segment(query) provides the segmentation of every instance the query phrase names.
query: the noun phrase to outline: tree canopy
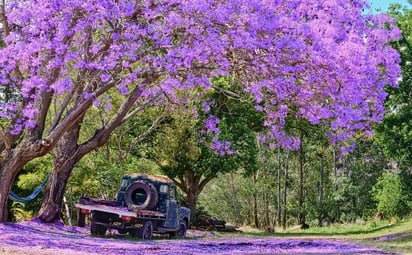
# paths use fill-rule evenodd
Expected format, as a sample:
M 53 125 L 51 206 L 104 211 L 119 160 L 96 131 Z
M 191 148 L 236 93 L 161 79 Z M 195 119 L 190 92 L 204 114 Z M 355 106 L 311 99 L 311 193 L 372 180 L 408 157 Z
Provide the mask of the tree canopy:
M 170 102 L 186 103 L 188 94 L 195 88 L 211 88 L 211 78 L 230 75 L 254 98 L 257 109 L 266 114 L 265 125 L 270 128 L 269 136 L 273 145 L 291 149 L 299 147 L 299 139 L 284 130 L 286 116 L 332 126 L 328 135 L 334 143 L 350 139 L 358 131 L 367 131 L 383 117 L 384 85 L 395 85 L 400 72 L 398 54 L 388 43 L 401 35 L 387 15 L 365 15 L 366 2 L 362 0 L 298 0 L 276 1 L 256 0 L 252 1 L 230 0 L 221 1 L 177 0 L 140 1 L 86 0 L 24 0 L 20 1 L 3 1 L 1 8 L 4 47 L 0 49 L 0 88 L 1 94 L 0 107 L 3 128 L 0 143 L 0 175 L 5 184 L 0 190 L 0 207 L 4 209 L 11 183 L 19 170 L 25 163 L 50 151 L 64 134 L 80 121 L 92 106 L 102 106 L 117 114 L 93 135 L 110 134 L 118 126 L 128 120 L 135 112 L 148 105 L 166 105 Z M 109 92 L 124 96 L 122 104 L 113 108 Z M 222 148 L 221 141 L 215 139 L 216 148 Z M 0 213 L 0 221 L 4 221 L 5 209 Z

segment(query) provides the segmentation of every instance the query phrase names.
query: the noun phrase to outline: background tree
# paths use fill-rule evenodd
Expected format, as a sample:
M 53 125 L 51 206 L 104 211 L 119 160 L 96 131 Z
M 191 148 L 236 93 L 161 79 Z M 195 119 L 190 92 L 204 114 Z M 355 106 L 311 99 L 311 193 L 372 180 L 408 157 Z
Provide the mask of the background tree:
M 262 126 L 262 114 L 253 109 L 250 102 L 244 101 L 237 93 L 235 85 L 229 85 L 230 80 L 222 78 L 215 82 L 215 93 L 210 92 L 207 97 L 207 101 L 203 101 L 203 106 L 206 110 L 196 120 L 179 109 L 170 115 L 163 127 L 159 129 L 159 134 L 156 136 L 152 153 L 152 157 L 158 164 L 162 172 L 174 180 L 179 188 L 183 191 L 185 203 L 195 213 L 198 198 L 205 186 L 219 174 L 242 169 L 249 172 L 253 171 L 256 166 L 256 133 Z M 219 130 L 217 135 L 206 131 L 205 126 L 211 126 L 219 124 Z M 226 141 L 219 144 L 213 141 Z M 220 123 L 215 123 L 216 119 L 217 117 Z M 224 90 L 224 94 L 219 92 Z
M 402 32 L 402 38 L 392 45 L 399 51 L 401 58 L 402 78 L 399 82 L 399 87 L 395 88 L 389 87 L 385 88 L 389 94 L 385 102 L 386 114 L 381 124 L 376 126 L 375 142 L 384 149 L 385 154 L 391 159 L 398 169 L 402 184 L 401 186 L 404 188 L 409 200 L 412 200 L 412 188 L 410 184 L 412 180 L 411 166 L 412 162 L 411 145 L 412 139 L 410 134 L 412 129 L 411 121 L 412 115 L 412 104 L 410 99 L 412 92 L 411 80 L 412 74 L 412 54 L 412 38 L 411 40 L 412 31 L 411 27 L 412 23 L 412 10 L 404 8 L 401 11 L 400 6 L 393 5 L 390 10 L 390 14 L 395 17 L 398 25 Z

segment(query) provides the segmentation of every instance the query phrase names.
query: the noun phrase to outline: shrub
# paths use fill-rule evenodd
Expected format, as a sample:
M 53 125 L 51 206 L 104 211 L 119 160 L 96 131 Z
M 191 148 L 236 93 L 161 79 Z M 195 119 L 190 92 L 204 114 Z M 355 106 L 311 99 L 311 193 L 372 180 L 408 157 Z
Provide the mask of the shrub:
M 382 213 L 386 219 L 387 218 L 396 217 L 396 216 L 401 217 L 405 216 L 408 212 L 407 196 L 405 194 L 405 190 L 403 187 L 399 174 L 387 172 L 382 175 L 374 186 L 372 190 L 372 195 L 377 203 L 377 211 Z

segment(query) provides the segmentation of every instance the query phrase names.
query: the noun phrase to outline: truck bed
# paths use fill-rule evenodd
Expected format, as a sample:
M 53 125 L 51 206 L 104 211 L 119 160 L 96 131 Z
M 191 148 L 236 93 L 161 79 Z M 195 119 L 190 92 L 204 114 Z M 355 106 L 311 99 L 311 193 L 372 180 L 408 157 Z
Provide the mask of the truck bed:
M 75 207 L 92 211 L 97 211 L 111 213 L 118 215 L 120 217 L 125 216 L 137 218 L 156 219 L 166 219 L 166 214 L 156 211 L 137 209 L 132 209 L 130 210 L 126 207 L 122 207 L 117 204 L 115 200 L 111 200 L 99 199 L 95 198 L 83 197 L 75 205 Z

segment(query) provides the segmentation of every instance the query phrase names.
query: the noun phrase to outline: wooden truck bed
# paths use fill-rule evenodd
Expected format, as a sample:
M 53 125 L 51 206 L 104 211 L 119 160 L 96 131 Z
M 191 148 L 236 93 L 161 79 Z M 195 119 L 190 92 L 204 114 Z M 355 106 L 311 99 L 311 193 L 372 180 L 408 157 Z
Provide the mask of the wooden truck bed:
M 137 209 L 132 209 L 130 210 L 126 207 L 122 207 L 117 205 L 116 201 L 84 197 L 79 200 L 75 205 L 76 208 L 92 211 L 97 211 L 116 214 L 121 218 L 122 216 L 129 217 L 137 218 L 156 219 L 166 219 L 166 214 L 156 211 Z

